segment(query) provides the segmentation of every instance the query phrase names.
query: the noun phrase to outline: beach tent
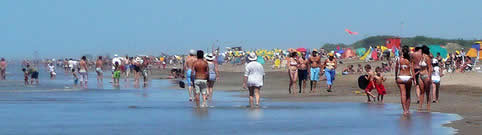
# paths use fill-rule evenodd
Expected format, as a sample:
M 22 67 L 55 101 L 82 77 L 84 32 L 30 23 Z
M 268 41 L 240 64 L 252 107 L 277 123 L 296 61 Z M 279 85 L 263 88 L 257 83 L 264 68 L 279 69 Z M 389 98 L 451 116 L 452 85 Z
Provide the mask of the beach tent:
M 374 50 L 370 47 L 362 57 L 360 57 L 360 61 L 361 60 L 369 59 L 371 56 L 371 52 Z
M 435 58 L 437 55 L 437 53 L 440 53 L 442 58 L 448 57 L 447 56 L 448 54 L 446 49 L 441 47 L 440 45 L 430 45 L 428 46 L 430 50 L 430 51 Z
M 377 51 L 373 51 L 372 50 L 371 55 L 372 60 L 378 60 L 378 52 Z
M 354 57 L 356 56 L 355 52 L 350 48 L 347 48 L 343 54 L 343 58 L 347 58 Z
M 400 38 L 388 38 L 387 40 L 386 38 L 386 42 L 385 46 L 386 45 L 388 49 L 392 49 L 392 50 L 396 48 L 396 49 L 400 49 L 401 42 Z
M 364 55 L 366 53 L 366 49 L 364 48 L 360 48 L 356 49 L 356 52 L 357 56 L 361 56 L 360 57 Z

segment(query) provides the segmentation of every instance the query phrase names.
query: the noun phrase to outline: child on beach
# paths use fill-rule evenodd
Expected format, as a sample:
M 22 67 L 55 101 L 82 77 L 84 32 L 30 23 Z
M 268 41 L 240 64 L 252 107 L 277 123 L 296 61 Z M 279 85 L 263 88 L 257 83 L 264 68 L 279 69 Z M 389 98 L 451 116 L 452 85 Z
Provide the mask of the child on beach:
M 79 78 L 75 70 L 75 68 L 72 68 L 72 72 L 74 84 L 74 88 L 77 87 L 79 80 Z
M 372 97 L 375 102 L 376 100 L 376 96 L 374 96 L 371 92 L 372 89 L 376 88 L 375 85 L 374 78 L 375 80 L 374 76 L 375 78 L 375 74 L 371 69 L 371 67 L 368 63 L 365 67 L 365 69 L 367 73 L 367 80 L 369 81 L 368 85 L 365 89 L 365 91 L 367 95 L 367 100 L 368 98 L 367 102 L 370 103 L 371 101 L 370 96 Z
M 386 94 L 386 89 L 384 87 L 383 82 L 387 79 L 382 76 L 382 68 L 378 67 L 377 67 L 375 71 L 376 71 L 376 75 L 374 77 L 375 86 L 377 90 L 378 96 L 377 95 L 377 100 L 382 103 L 384 103 L 383 99 L 385 94 Z
M 363 68 L 362 68 L 361 64 L 358 64 L 357 74 L 358 73 L 362 73 L 363 72 Z
M 24 74 L 24 83 L 25 85 L 29 85 L 29 74 L 25 68 L 22 68 L 22 70 Z
M 120 76 L 121 74 L 120 67 L 118 62 L 115 62 L 114 69 L 114 76 L 113 74 L 114 82 L 113 81 L 114 85 L 118 85 L 119 83 Z

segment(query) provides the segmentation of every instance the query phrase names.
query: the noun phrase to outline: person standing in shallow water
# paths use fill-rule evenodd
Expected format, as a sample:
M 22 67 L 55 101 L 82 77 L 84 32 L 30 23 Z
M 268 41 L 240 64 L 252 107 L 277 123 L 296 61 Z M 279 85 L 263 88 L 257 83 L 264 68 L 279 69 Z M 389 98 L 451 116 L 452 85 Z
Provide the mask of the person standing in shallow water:
M 80 82 L 80 86 L 86 88 L 87 88 L 88 78 L 88 71 L 87 60 L 86 56 L 82 56 L 81 61 L 79 63 L 80 68 L 79 66 Z
M 196 56 L 197 52 L 195 50 L 191 50 L 190 49 L 189 54 L 186 58 L 186 63 L 184 65 L 184 69 L 186 80 L 187 87 L 189 96 L 189 101 L 192 101 L 193 99 L 194 81 L 194 75 L 195 75 L 192 69 L 193 64 L 196 60 L 197 59 Z
M 215 56 L 211 53 L 208 53 L 205 57 L 208 63 L 208 71 L 209 75 L 208 86 L 207 92 L 208 96 L 208 99 L 211 100 L 213 95 L 213 90 L 214 84 L 219 77 L 218 65 L 217 64 L 214 60 L 215 60 Z
M 260 90 L 263 85 L 265 72 L 264 71 L 263 67 L 260 63 L 256 61 L 257 57 L 255 53 L 250 53 L 248 58 L 249 62 L 246 65 L 243 82 L 243 88 L 249 90 L 249 103 L 252 107 L 253 105 L 259 106 L 260 102 Z
M 96 66 L 96 70 L 95 68 L 97 75 L 97 82 L 101 87 L 101 85 L 103 82 L 103 63 L 102 56 L 99 56 L 95 64 Z
M 0 80 L 6 80 L 6 69 L 8 64 L 7 63 L 5 59 L 3 58 L 1 58 L 0 63 Z
M 412 82 L 413 80 L 411 70 L 412 70 L 412 66 L 410 61 L 409 47 L 407 46 L 403 46 L 402 49 L 401 53 L 402 53 L 400 58 L 396 60 L 395 71 L 395 78 L 397 85 L 400 90 L 401 106 L 402 104 L 403 114 L 405 115 L 409 114 L 410 105 L 411 93 Z
M 193 64 L 193 70 L 195 73 L 195 78 L 194 83 L 196 91 L 194 92 L 195 94 L 195 100 L 197 105 L 199 105 L 200 99 L 200 93 L 202 96 L 203 101 L 201 107 L 207 106 L 207 101 L 206 103 L 207 97 L 207 81 L 209 77 L 208 70 L 208 64 L 204 59 L 204 52 L 200 50 L 198 50 L 197 53 L 197 59 Z
M 427 110 L 430 111 L 430 86 L 432 85 L 432 81 L 431 76 L 433 71 L 432 66 L 429 61 L 431 61 L 429 48 L 424 45 L 416 48 L 416 52 L 412 54 L 412 61 L 411 61 L 414 68 L 413 69 L 412 73 L 414 73 L 414 77 L 416 81 L 415 81 L 418 86 L 420 90 L 419 103 L 418 110 L 420 111 L 423 107 L 423 103 L 426 97 L 427 103 Z

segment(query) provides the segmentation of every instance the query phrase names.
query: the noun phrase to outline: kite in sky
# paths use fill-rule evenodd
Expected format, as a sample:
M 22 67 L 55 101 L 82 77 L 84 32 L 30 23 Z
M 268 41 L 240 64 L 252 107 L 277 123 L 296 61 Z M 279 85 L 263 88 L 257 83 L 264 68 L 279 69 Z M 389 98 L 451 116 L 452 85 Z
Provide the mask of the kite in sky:
M 347 29 L 345 29 L 346 32 L 351 35 L 358 35 L 358 32 L 352 32 L 351 30 Z

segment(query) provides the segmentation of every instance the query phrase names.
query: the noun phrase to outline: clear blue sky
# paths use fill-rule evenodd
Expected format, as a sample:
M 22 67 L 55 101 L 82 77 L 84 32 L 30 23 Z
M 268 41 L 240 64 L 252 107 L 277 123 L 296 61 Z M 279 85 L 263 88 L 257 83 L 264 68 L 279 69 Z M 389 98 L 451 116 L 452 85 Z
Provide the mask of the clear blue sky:
M 0 5 L 0 56 L 11 58 L 18 58 L 31 57 L 35 49 L 42 56 L 46 57 L 59 56 L 78 56 L 89 53 L 95 55 L 108 53 L 113 54 L 158 54 L 162 52 L 179 53 L 191 48 L 200 49 L 210 48 L 214 41 L 219 40 L 218 44 L 228 46 L 237 45 L 242 41 L 245 48 L 319 47 L 324 43 L 352 43 L 367 36 L 378 35 L 399 35 L 401 23 L 403 21 L 402 36 L 410 36 L 421 35 L 433 37 L 451 38 L 480 39 L 482 35 L 482 0 L 466 0 L 462 1 L 450 0 L 317 0 L 310 1 L 278 0 L 240 0 L 236 1 L 226 0 L 213 1 L 209 0 L 191 0 L 187 1 L 179 0 L 112 0 L 1 0 Z M 347 28 L 360 33 L 356 36 L 349 36 L 343 31 Z

